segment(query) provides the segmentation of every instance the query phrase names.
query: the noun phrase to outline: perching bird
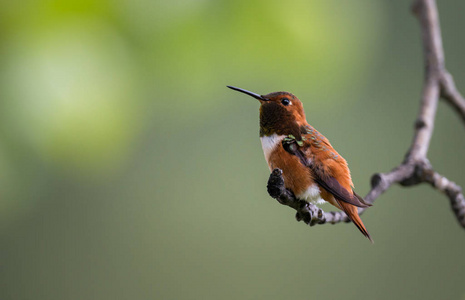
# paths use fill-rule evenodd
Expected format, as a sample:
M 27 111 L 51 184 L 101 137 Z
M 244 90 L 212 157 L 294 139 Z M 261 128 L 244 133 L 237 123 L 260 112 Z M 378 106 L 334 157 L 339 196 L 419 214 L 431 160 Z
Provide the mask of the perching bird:
M 372 240 L 362 221 L 359 216 L 357 208 L 371 206 L 353 191 L 353 185 L 348 166 L 346 160 L 336 152 L 327 139 L 315 129 L 307 123 L 302 103 L 296 96 L 287 92 L 276 92 L 265 95 L 259 95 L 237 87 L 227 86 L 230 88 L 258 99 L 260 103 L 260 137 L 264 154 L 270 170 L 277 168 L 282 169 L 285 186 L 299 199 L 318 204 L 328 202 L 346 213 L 349 218 L 368 239 Z

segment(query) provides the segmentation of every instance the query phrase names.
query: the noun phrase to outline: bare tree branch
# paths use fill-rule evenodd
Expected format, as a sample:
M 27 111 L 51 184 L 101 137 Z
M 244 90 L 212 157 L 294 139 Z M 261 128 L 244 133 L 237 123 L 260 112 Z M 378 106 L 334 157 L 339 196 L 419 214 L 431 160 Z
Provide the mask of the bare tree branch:
M 438 173 L 431 169 L 425 169 L 425 174 L 424 181 L 430 184 L 434 188 L 442 192 L 447 195 L 450 201 L 451 207 L 457 218 L 457 219 L 462 226 L 465 227 L 465 200 L 462 191 L 461 187 L 446 178 Z
M 464 98 L 457 89 L 453 77 L 446 71 L 442 72 L 441 85 L 441 94 L 442 98 L 446 100 L 457 112 L 462 119 L 465 124 L 465 100 Z
M 434 128 L 434 123 L 439 97 L 444 98 L 459 114 L 465 123 L 465 100 L 456 88 L 453 78 L 447 71 L 444 64 L 444 55 L 438 14 L 435 0 L 415 0 L 412 6 L 412 10 L 420 22 L 424 55 L 425 77 L 419 111 L 415 124 L 415 131 L 412 143 L 402 163 L 389 172 L 372 175 L 371 188 L 364 200 L 371 204 L 392 185 L 397 183 L 403 186 L 411 186 L 423 183 L 428 183 L 434 188 L 444 193 L 449 197 L 452 209 L 460 225 L 465 228 L 465 201 L 461 187 L 434 171 L 427 158 L 427 154 Z M 326 212 L 314 205 L 296 198 L 294 194 L 285 188 L 281 170 L 275 169 L 270 176 L 268 183 L 268 191 L 270 195 L 281 203 L 297 210 L 296 219 L 301 220 L 310 225 L 330 223 L 350 222 L 344 212 Z M 363 213 L 364 209 L 359 207 L 359 213 Z

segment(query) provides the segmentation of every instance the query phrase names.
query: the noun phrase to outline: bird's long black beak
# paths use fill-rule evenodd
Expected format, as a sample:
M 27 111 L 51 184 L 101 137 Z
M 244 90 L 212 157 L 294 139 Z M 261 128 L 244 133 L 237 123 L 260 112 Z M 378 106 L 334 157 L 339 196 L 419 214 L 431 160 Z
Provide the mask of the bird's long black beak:
M 248 91 L 244 89 L 239 88 L 232 86 L 226 86 L 229 88 L 243 93 L 253 97 L 261 101 L 268 101 L 268 99 L 267 99 L 262 96 L 252 92 Z

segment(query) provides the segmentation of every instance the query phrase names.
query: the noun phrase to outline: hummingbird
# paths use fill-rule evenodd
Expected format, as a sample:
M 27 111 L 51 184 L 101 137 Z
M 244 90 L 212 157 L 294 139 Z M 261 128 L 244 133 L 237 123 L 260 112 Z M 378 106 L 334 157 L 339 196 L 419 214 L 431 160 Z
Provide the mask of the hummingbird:
M 263 151 L 270 171 L 276 168 L 281 169 L 285 187 L 292 192 L 298 198 L 310 203 L 321 204 L 328 202 L 337 208 L 342 210 L 361 232 L 366 237 L 371 241 L 371 237 L 359 216 L 357 207 L 367 207 L 372 205 L 365 202 L 363 198 L 355 193 L 347 162 L 332 146 L 327 138 L 320 133 L 307 122 L 302 102 L 295 96 L 288 92 L 274 92 L 264 95 L 260 95 L 247 90 L 231 86 L 227 87 L 257 99 L 260 103 L 260 138 Z

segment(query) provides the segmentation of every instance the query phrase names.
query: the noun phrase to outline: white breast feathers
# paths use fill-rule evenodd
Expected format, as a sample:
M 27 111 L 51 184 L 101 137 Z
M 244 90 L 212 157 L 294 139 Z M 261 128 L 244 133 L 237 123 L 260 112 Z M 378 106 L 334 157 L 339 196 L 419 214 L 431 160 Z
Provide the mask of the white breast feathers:
M 282 135 L 273 134 L 269 136 L 264 136 L 260 138 L 262 146 L 263 151 L 267 162 L 269 161 L 269 158 L 274 149 L 280 144 L 285 137 L 286 136 Z

